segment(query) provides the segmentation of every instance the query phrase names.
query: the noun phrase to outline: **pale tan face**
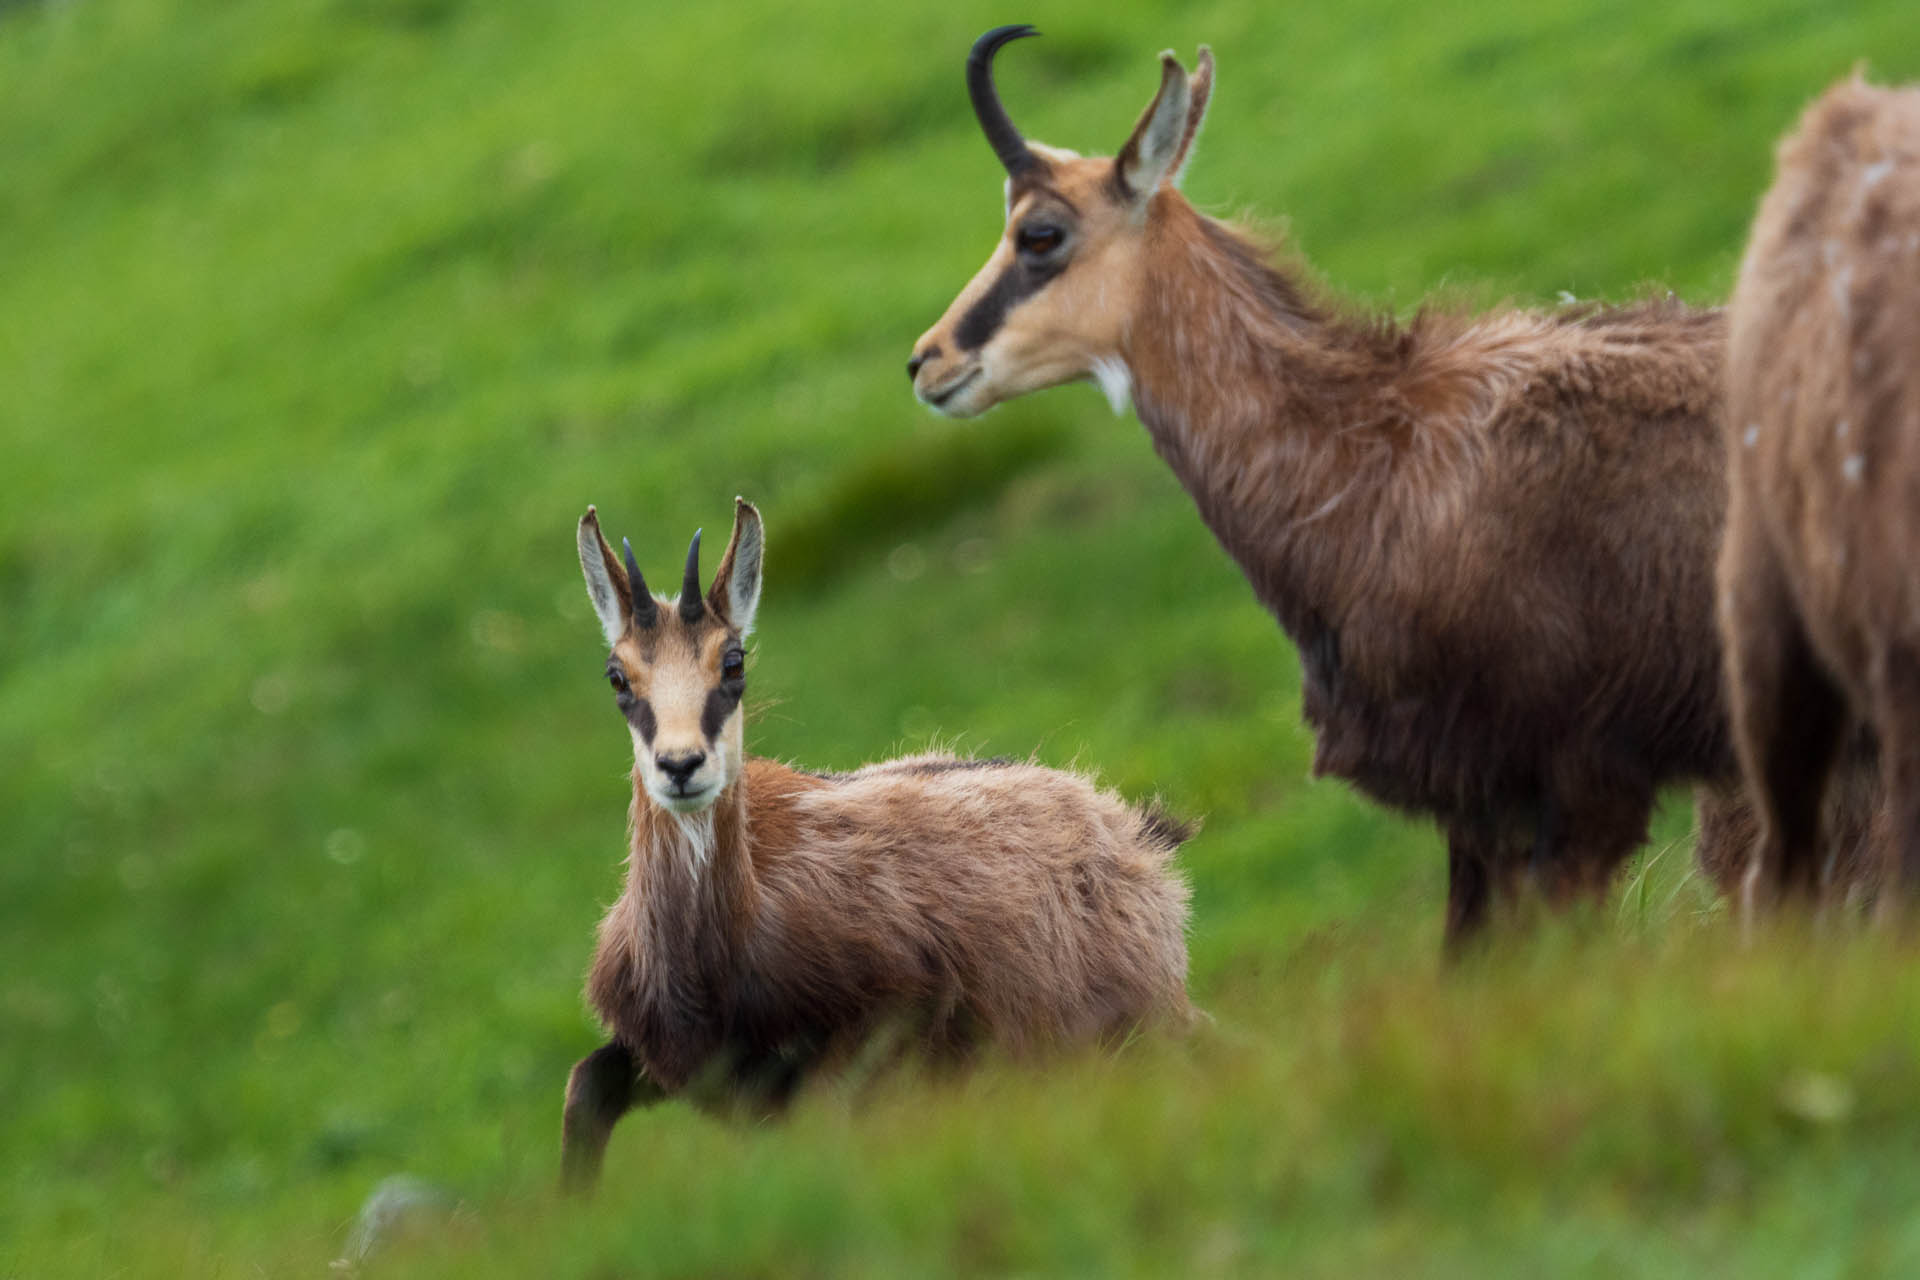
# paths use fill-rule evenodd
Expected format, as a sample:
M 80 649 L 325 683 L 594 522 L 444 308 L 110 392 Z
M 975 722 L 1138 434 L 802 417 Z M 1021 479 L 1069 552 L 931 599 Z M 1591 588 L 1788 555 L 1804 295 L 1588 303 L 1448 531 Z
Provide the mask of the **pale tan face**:
M 739 774 L 743 756 L 744 653 L 740 634 L 711 614 L 691 626 L 683 621 L 670 601 L 659 604 L 659 620 L 649 629 L 630 628 L 613 647 L 606 669 L 617 707 L 626 719 L 644 786 L 656 803 L 675 812 L 692 813 L 706 809 Z
M 744 639 L 751 629 L 759 595 L 764 532 L 756 508 L 737 498 L 734 528 L 711 590 L 702 596 L 699 585 L 697 532 L 689 548 L 680 598 L 670 601 L 649 594 L 629 546 L 622 561 L 602 535 L 596 510 L 590 507 L 577 526 L 577 549 L 590 600 L 610 649 L 605 671 L 616 704 L 629 726 L 637 768 L 647 795 L 662 808 L 685 814 L 704 812 L 741 773 L 743 766 Z
M 1046 165 L 1011 187 L 1011 205 L 1000 244 L 938 322 L 917 341 L 911 366 L 916 397 L 943 415 L 969 418 L 1018 395 L 1077 380 L 1097 378 L 1117 409 L 1123 405 L 1126 380 L 1123 343 L 1138 302 L 1144 218 L 1116 197 L 1112 180 L 1115 162 L 1031 144 Z

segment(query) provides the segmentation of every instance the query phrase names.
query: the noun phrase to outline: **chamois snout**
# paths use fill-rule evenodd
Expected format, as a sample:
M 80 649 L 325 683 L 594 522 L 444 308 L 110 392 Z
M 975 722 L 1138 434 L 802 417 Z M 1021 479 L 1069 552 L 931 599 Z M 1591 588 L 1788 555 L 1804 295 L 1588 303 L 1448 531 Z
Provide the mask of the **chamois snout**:
M 933 338 L 937 328 L 922 338 L 907 366 L 916 398 L 942 415 L 952 417 L 970 417 L 983 411 L 991 404 L 979 402 L 977 393 L 982 366 L 979 352 L 949 352 Z
M 695 776 L 707 762 L 707 752 L 703 750 L 691 750 L 675 756 L 654 756 L 653 765 L 665 775 L 669 793 L 676 798 L 707 798 L 708 788 L 703 781 L 696 781 Z
M 693 776 L 707 760 L 706 753 L 699 751 L 694 751 L 680 755 L 657 755 L 655 763 L 668 776 L 677 792 L 686 793 L 692 789 Z

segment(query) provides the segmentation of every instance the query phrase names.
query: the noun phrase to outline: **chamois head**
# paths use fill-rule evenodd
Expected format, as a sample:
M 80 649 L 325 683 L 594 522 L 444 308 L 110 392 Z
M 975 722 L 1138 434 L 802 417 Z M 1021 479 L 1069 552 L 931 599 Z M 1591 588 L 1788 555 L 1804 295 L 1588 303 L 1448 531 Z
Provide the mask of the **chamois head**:
M 605 673 L 632 735 L 636 762 L 652 801 L 674 812 L 692 813 L 707 809 L 739 774 L 743 758 L 741 699 L 744 691 L 744 639 L 751 628 L 760 590 L 763 543 L 762 523 L 755 507 L 737 498 L 733 532 L 710 590 L 701 595 L 698 561 L 700 535 L 697 531 L 688 552 L 678 600 L 658 599 L 648 591 L 628 544 L 623 540 L 624 562 L 606 542 L 592 506 L 578 523 L 578 550 L 591 601 L 611 649 Z
M 1130 384 L 1121 346 L 1143 288 L 1143 265 L 1159 206 L 1183 171 L 1210 96 L 1213 78 L 1212 54 L 1204 45 L 1190 77 L 1170 50 L 1161 54 L 1161 86 L 1115 158 L 1093 158 L 1027 141 L 1019 134 L 999 102 L 990 71 L 994 54 L 1006 42 L 1037 33 L 1027 25 L 990 30 L 976 42 L 966 64 L 969 93 L 986 137 L 1006 170 L 1004 234 L 996 250 L 935 325 L 917 341 L 908 368 L 918 399 L 944 414 L 966 418 L 1022 394 L 1077 379 L 1095 378 L 1118 413 L 1126 405 Z

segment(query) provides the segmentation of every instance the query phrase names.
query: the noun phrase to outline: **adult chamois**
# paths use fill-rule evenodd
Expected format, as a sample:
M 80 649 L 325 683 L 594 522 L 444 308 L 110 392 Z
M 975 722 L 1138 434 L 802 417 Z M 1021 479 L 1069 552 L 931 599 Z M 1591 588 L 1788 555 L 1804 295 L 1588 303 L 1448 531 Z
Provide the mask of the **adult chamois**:
M 985 1042 L 1017 1056 L 1116 1037 L 1144 1021 L 1184 1026 L 1192 1016 L 1185 992 L 1187 889 L 1170 864 L 1188 830 L 1159 811 L 1133 807 L 1079 775 L 1032 765 L 925 753 L 830 777 L 743 755 L 744 639 L 752 627 L 761 585 L 763 530 L 756 508 L 742 500 L 715 580 L 703 597 L 695 533 L 677 602 L 650 595 L 629 547 L 616 558 L 591 507 L 578 525 L 578 557 L 610 652 L 605 671 L 634 747 L 631 845 L 625 890 L 603 919 L 586 993 L 612 1038 L 572 1069 L 565 1101 L 562 1166 L 566 1185 L 583 1190 L 596 1180 L 612 1126 L 628 1108 L 687 1090 L 706 1104 L 779 1104 L 811 1069 L 841 1062 L 880 1028 L 909 1032 L 908 1047 L 951 1063 Z
M 1832 88 L 1812 105 L 1778 150 L 1776 180 L 1760 204 L 1731 303 L 1726 420 L 1731 496 L 1719 580 L 1736 746 L 1762 828 L 1745 886 L 1747 908 L 1814 893 L 1820 878 L 1821 803 L 1848 724 L 1863 723 L 1877 744 L 1887 812 L 1881 873 L 1884 905 L 1912 904 L 1920 894 L 1920 89 L 1878 89 L 1855 78 Z
M 978 120 L 1007 174 L 1005 233 L 990 259 L 916 346 L 907 367 L 920 400 L 946 415 L 971 416 L 1011 397 L 1080 378 L 1096 380 L 1118 412 L 1129 401 L 1210 528 L 1301 652 L 1304 716 L 1317 732 L 1315 767 L 1392 806 L 1437 817 L 1449 845 L 1448 941 L 1456 944 L 1483 926 L 1492 901 L 1537 880 L 1551 898 L 1603 893 L 1619 864 L 1643 841 L 1657 786 L 1703 779 L 1719 831 L 1743 819 L 1724 708 L 1712 579 L 1726 501 L 1719 417 L 1724 315 L 1667 300 L 1542 312 L 1502 309 L 1474 319 L 1431 308 L 1404 325 L 1332 303 L 1296 265 L 1276 266 L 1244 233 L 1199 213 L 1176 189 L 1212 92 L 1215 61 L 1204 47 L 1191 77 L 1168 51 L 1158 92 L 1114 158 L 1087 157 L 1025 140 L 1002 107 L 990 71 L 996 50 L 1033 29 L 1003 26 L 980 37 L 967 62 L 967 84 Z

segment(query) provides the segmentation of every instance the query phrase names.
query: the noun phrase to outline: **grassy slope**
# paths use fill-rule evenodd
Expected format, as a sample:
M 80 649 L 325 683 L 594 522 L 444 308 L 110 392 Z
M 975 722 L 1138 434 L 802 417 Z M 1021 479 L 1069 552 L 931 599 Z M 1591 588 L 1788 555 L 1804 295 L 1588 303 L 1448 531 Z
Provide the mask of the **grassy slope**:
M 966 41 L 1007 14 L 968 4 L 881 22 L 767 5 L 490 7 L 456 0 L 96 1 L 0 12 L 0 879 L 0 1274 L 313 1272 L 376 1180 L 403 1168 L 454 1187 L 473 1211 L 408 1256 L 420 1271 L 572 1272 L 1240 1269 L 1612 1272 L 1737 1260 L 1752 1273 L 1872 1273 L 1914 1266 L 1920 981 L 1874 941 L 1736 949 L 1684 871 L 1683 812 L 1662 820 L 1661 857 L 1603 922 L 1545 934 L 1462 974 L 1434 974 L 1441 861 L 1434 836 L 1308 778 L 1293 659 L 1140 436 L 1084 388 L 1049 393 L 956 428 L 912 406 L 899 366 L 996 234 L 997 180 L 958 91 Z M 664 573 L 694 524 L 721 525 L 735 491 L 760 499 L 772 539 L 751 736 L 758 751 L 839 767 L 941 734 L 968 747 L 1079 763 L 1209 821 L 1187 859 L 1196 886 L 1195 989 L 1222 1033 L 1039 1076 L 993 1072 L 959 1090 L 890 1089 L 862 1109 L 829 1092 L 780 1129 L 730 1129 L 670 1107 L 622 1129 L 599 1216 L 557 1212 L 548 1194 L 560 1080 L 595 1037 L 575 994 L 596 908 L 616 890 L 625 753 L 570 553 L 571 522 L 590 500 Z M 1152 52 L 1213 42 L 1222 84 L 1188 191 L 1208 208 L 1271 213 L 1340 288 L 1398 309 L 1439 288 L 1473 297 L 1624 296 L 1651 280 L 1704 300 L 1724 292 L 1771 142 L 1803 100 L 1864 54 L 1888 77 L 1920 73 L 1904 5 L 1654 3 L 1411 9 L 1377 0 L 1322 12 L 1212 2 L 1171 15 L 1062 4 L 1031 15 L 1051 34 L 1007 59 L 1006 96 L 1035 137 L 1110 151 L 1153 86 Z

